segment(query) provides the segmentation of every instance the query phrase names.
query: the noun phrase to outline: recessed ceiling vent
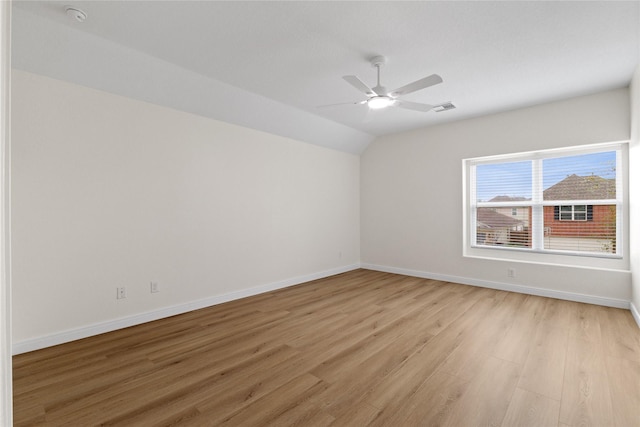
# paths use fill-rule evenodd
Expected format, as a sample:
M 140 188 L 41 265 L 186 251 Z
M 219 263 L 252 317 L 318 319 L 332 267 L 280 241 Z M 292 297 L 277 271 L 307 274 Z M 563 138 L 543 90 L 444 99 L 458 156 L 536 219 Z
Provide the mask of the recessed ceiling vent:
M 80 23 L 85 21 L 87 17 L 87 14 L 82 10 L 76 7 L 67 5 L 66 7 L 65 5 L 65 11 L 68 17 L 73 20 Z
M 438 105 L 433 108 L 433 111 L 437 112 L 441 112 L 451 110 L 456 108 L 456 106 L 450 102 L 449 102 L 442 104 Z

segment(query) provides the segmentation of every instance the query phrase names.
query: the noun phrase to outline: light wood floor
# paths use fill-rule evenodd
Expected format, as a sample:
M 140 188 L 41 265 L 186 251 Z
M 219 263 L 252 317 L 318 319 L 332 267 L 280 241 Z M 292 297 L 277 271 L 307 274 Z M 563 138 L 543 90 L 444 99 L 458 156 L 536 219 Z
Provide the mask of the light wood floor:
M 640 426 L 640 332 L 629 311 L 364 270 L 357 271 L 14 357 L 15 425 L 154 425 L 395 426 Z

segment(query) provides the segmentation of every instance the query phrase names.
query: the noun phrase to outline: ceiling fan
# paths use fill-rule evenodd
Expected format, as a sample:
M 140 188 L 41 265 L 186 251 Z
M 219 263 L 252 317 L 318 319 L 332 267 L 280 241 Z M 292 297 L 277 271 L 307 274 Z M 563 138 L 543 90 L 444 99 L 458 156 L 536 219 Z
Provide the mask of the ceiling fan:
M 431 110 L 442 111 L 455 108 L 450 102 L 439 105 L 432 105 L 407 101 L 399 98 L 400 96 L 408 94 L 443 82 L 442 78 L 436 74 L 428 76 L 389 92 L 380 82 L 380 69 L 386 62 L 385 56 L 377 56 L 371 59 L 371 65 L 377 69 L 377 85 L 372 88 L 368 86 L 357 77 L 353 75 L 344 76 L 343 79 L 353 86 L 353 87 L 367 95 L 367 99 L 363 101 L 327 105 L 322 107 L 327 107 L 341 105 L 358 105 L 367 104 L 369 108 L 374 110 L 381 109 L 392 106 L 423 112 L 427 112 Z

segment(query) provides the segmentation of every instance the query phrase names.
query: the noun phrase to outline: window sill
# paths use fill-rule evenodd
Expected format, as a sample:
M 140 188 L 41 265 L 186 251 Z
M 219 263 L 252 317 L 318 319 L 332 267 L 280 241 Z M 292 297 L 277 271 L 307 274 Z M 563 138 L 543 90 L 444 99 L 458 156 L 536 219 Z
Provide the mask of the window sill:
M 548 265 L 603 270 L 608 270 L 622 272 L 628 272 L 630 268 L 629 263 L 623 256 L 600 254 L 595 255 L 587 254 L 572 254 L 562 253 L 533 251 L 528 249 L 521 249 L 494 247 L 467 247 L 463 253 L 463 257 L 499 261 L 517 262 L 541 265 Z

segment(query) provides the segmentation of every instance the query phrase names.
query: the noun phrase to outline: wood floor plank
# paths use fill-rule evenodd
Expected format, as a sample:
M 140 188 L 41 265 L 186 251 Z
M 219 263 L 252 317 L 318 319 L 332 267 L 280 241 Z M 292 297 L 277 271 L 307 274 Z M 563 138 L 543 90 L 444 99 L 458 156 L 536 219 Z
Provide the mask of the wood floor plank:
M 318 330 L 314 333 L 308 333 L 304 330 L 300 330 L 297 336 L 291 338 L 286 342 L 290 345 L 297 348 L 308 348 L 340 338 L 336 335 L 335 331 L 340 330 L 342 334 L 349 333 L 356 333 L 362 329 L 377 328 L 382 320 L 384 323 L 392 322 L 394 317 L 391 310 L 375 305 L 365 305 L 339 319 L 336 317 L 333 322 Z
M 499 359 L 492 356 L 488 358 L 485 364 L 479 373 L 469 384 L 459 399 L 453 405 L 451 409 L 444 418 L 442 425 L 454 427 L 463 426 L 500 426 L 505 416 L 519 378 L 522 367 L 515 363 Z
M 435 315 L 433 317 L 430 322 L 423 325 L 424 331 L 433 335 L 437 335 L 444 330 L 466 312 L 472 306 L 479 303 L 477 298 L 486 298 L 495 295 L 496 291 L 488 291 L 485 289 L 469 288 L 466 294 L 462 295 L 469 295 L 471 298 L 466 298 L 458 299 L 455 304 L 448 304 L 448 308 L 445 310 L 441 310 Z
M 349 414 L 352 409 L 363 403 L 370 390 L 375 387 L 389 375 L 393 375 L 398 368 L 415 353 L 424 347 L 432 336 L 417 331 L 404 334 L 390 343 L 383 349 L 367 358 L 338 380 L 335 380 L 325 392 L 319 395 L 319 399 L 331 414 L 339 420 L 343 417 L 350 418 Z
M 545 302 L 541 320 L 556 325 L 556 327 L 565 328 L 571 331 L 571 320 L 575 315 L 575 314 L 583 304 L 550 298 L 545 298 L 544 301 Z
M 569 340 L 565 368 L 560 417 L 561 422 L 571 426 L 594 425 L 608 425 L 614 420 L 609 381 L 605 363 L 605 352 L 601 342 L 585 340 L 574 335 Z
M 380 411 L 379 409 L 362 402 L 351 408 L 351 410 L 346 415 L 334 420 L 335 421 L 330 425 L 336 427 L 365 426 L 370 425 Z
M 521 304 L 525 300 L 525 296 L 518 294 L 510 294 L 498 305 L 479 321 L 475 328 L 476 333 L 467 337 L 445 360 L 440 368 L 441 371 L 465 379 L 472 379 L 484 365 L 496 346 L 508 331 L 514 316 Z
M 452 409 L 455 404 L 465 392 L 469 385 L 468 381 L 455 376 L 440 372 L 436 372 L 420 385 L 416 392 L 401 403 L 398 408 L 386 406 L 380 410 L 370 422 L 371 426 L 440 426 L 451 415 Z
M 576 309 L 572 312 L 572 316 L 569 320 L 569 336 L 585 340 L 599 343 L 604 346 L 603 341 L 600 324 L 599 317 L 601 313 L 600 307 L 589 304 L 577 304 Z
M 541 321 L 538 325 L 533 345 L 528 354 L 518 386 L 526 390 L 543 395 L 552 399 L 560 400 L 562 394 L 565 366 L 565 361 L 568 338 L 568 331 L 564 328 L 559 328 L 553 323 L 546 321 Z
M 136 411 L 122 414 L 116 419 L 111 419 L 110 422 L 115 424 L 126 421 L 132 424 L 143 424 L 163 420 L 165 415 L 161 412 L 181 412 L 195 409 L 198 413 L 205 417 L 208 423 L 218 423 L 238 412 L 258 399 L 272 392 L 290 380 L 307 372 L 309 364 L 305 364 L 297 351 L 291 357 L 271 355 L 263 361 L 257 360 L 258 365 L 252 363 L 251 370 L 232 370 L 225 373 L 224 379 L 206 380 L 197 387 L 192 386 L 175 390 L 161 399 L 157 397 L 146 405 L 138 407 Z
M 396 321 L 383 327 L 378 331 L 370 335 L 332 357 L 325 360 L 310 371 L 314 375 L 328 382 L 334 382 L 343 377 L 369 355 L 374 354 L 387 346 L 389 342 L 394 340 L 405 333 L 412 327 L 412 317 L 402 317 Z M 428 335 L 424 338 L 431 338 Z
M 439 369 L 448 356 L 453 351 L 463 342 L 465 338 L 470 336 L 470 324 L 477 325 L 483 317 L 487 313 L 500 301 L 494 298 L 499 293 L 491 292 L 480 292 L 483 296 L 473 305 L 474 311 L 468 307 L 461 313 L 456 314 L 456 320 L 451 322 L 451 326 L 429 340 L 425 346 L 410 356 L 407 361 L 398 367 L 392 374 L 387 377 L 368 393 L 366 401 L 373 406 L 381 409 L 388 406 L 399 407 L 404 399 L 414 394 L 421 384 Z M 432 329 L 420 327 L 422 331 L 427 332 Z
M 367 270 L 357 270 L 294 286 L 14 357 L 14 421 L 16 426 L 102 425 L 181 426 L 225 425 L 378 426 L 556 425 L 564 427 L 587 424 L 640 427 L 640 331 L 628 311 Z
M 332 425 L 336 419 L 327 413 L 319 406 L 312 402 L 311 399 L 295 406 L 290 410 L 285 412 L 279 416 L 270 421 L 271 425 L 280 426 L 278 425 L 287 426 L 314 427 L 320 427 Z
M 640 361 L 633 361 L 626 358 L 618 358 L 606 356 L 605 361 L 611 389 L 610 393 L 612 402 L 613 414 L 613 418 L 616 427 L 621 427 L 625 426 L 636 427 L 640 426 Z
M 493 350 L 492 354 L 501 359 L 524 365 L 525 362 L 533 343 L 532 339 L 535 335 L 537 326 L 541 319 L 544 311 L 544 305 L 545 299 L 537 296 L 527 296 L 525 300 L 521 304 L 518 315 L 514 316 L 507 332 Z
M 234 333 L 235 328 L 241 328 L 244 330 L 253 330 L 259 327 L 265 328 L 274 323 L 286 320 L 289 314 L 287 311 L 279 311 L 275 312 L 265 313 L 254 312 L 250 314 L 246 314 L 242 320 L 234 319 L 234 328 L 229 328 L 227 322 L 218 325 L 214 327 L 203 326 L 196 331 L 192 331 L 179 337 L 175 337 L 172 341 L 174 345 L 170 348 L 160 343 L 153 346 L 148 346 L 145 352 L 150 360 L 155 361 L 164 360 L 177 355 L 181 357 L 194 349 L 200 350 L 203 346 L 212 345 L 216 346 L 227 338 L 233 339 L 237 338 Z
M 599 320 L 603 338 L 605 343 L 607 354 L 609 356 L 620 358 L 625 358 L 632 361 L 640 361 L 640 336 L 632 332 L 635 325 L 633 318 L 628 310 L 616 309 L 598 309 L 600 315 Z
M 513 396 L 502 424 L 502 427 L 527 427 L 554 426 L 558 424 L 560 406 L 560 402 L 532 392 L 516 388 Z M 604 425 L 602 424 L 593 424 L 596 425 Z
M 245 425 L 268 425 L 273 423 L 278 419 L 286 418 L 294 411 L 296 407 L 307 402 L 311 396 L 320 392 L 328 386 L 325 382 L 310 374 L 306 374 L 295 378 L 275 391 L 271 394 L 265 396 L 233 416 L 222 421 L 219 425 L 230 425 L 234 426 Z M 299 424 L 297 421 L 291 424 Z
M 239 363 L 231 361 L 226 366 L 204 360 L 199 363 L 190 363 L 170 369 L 163 367 L 160 372 L 152 371 L 123 382 L 114 384 L 108 388 L 102 388 L 87 395 L 53 406 L 45 406 L 48 421 L 55 423 L 70 417 L 80 425 L 123 421 L 149 409 L 162 405 L 184 394 L 189 394 L 203 389 L 209 390 L 220 383 L 226 383 L 239 380 L 262 370 L 268 370 L 274 365 L 286 360 L 293 360 L 299 353 L 286 346 L 281 346 L 271 351 L 265 352 Z M 87 410 L 94 407 L 93 411 Z

